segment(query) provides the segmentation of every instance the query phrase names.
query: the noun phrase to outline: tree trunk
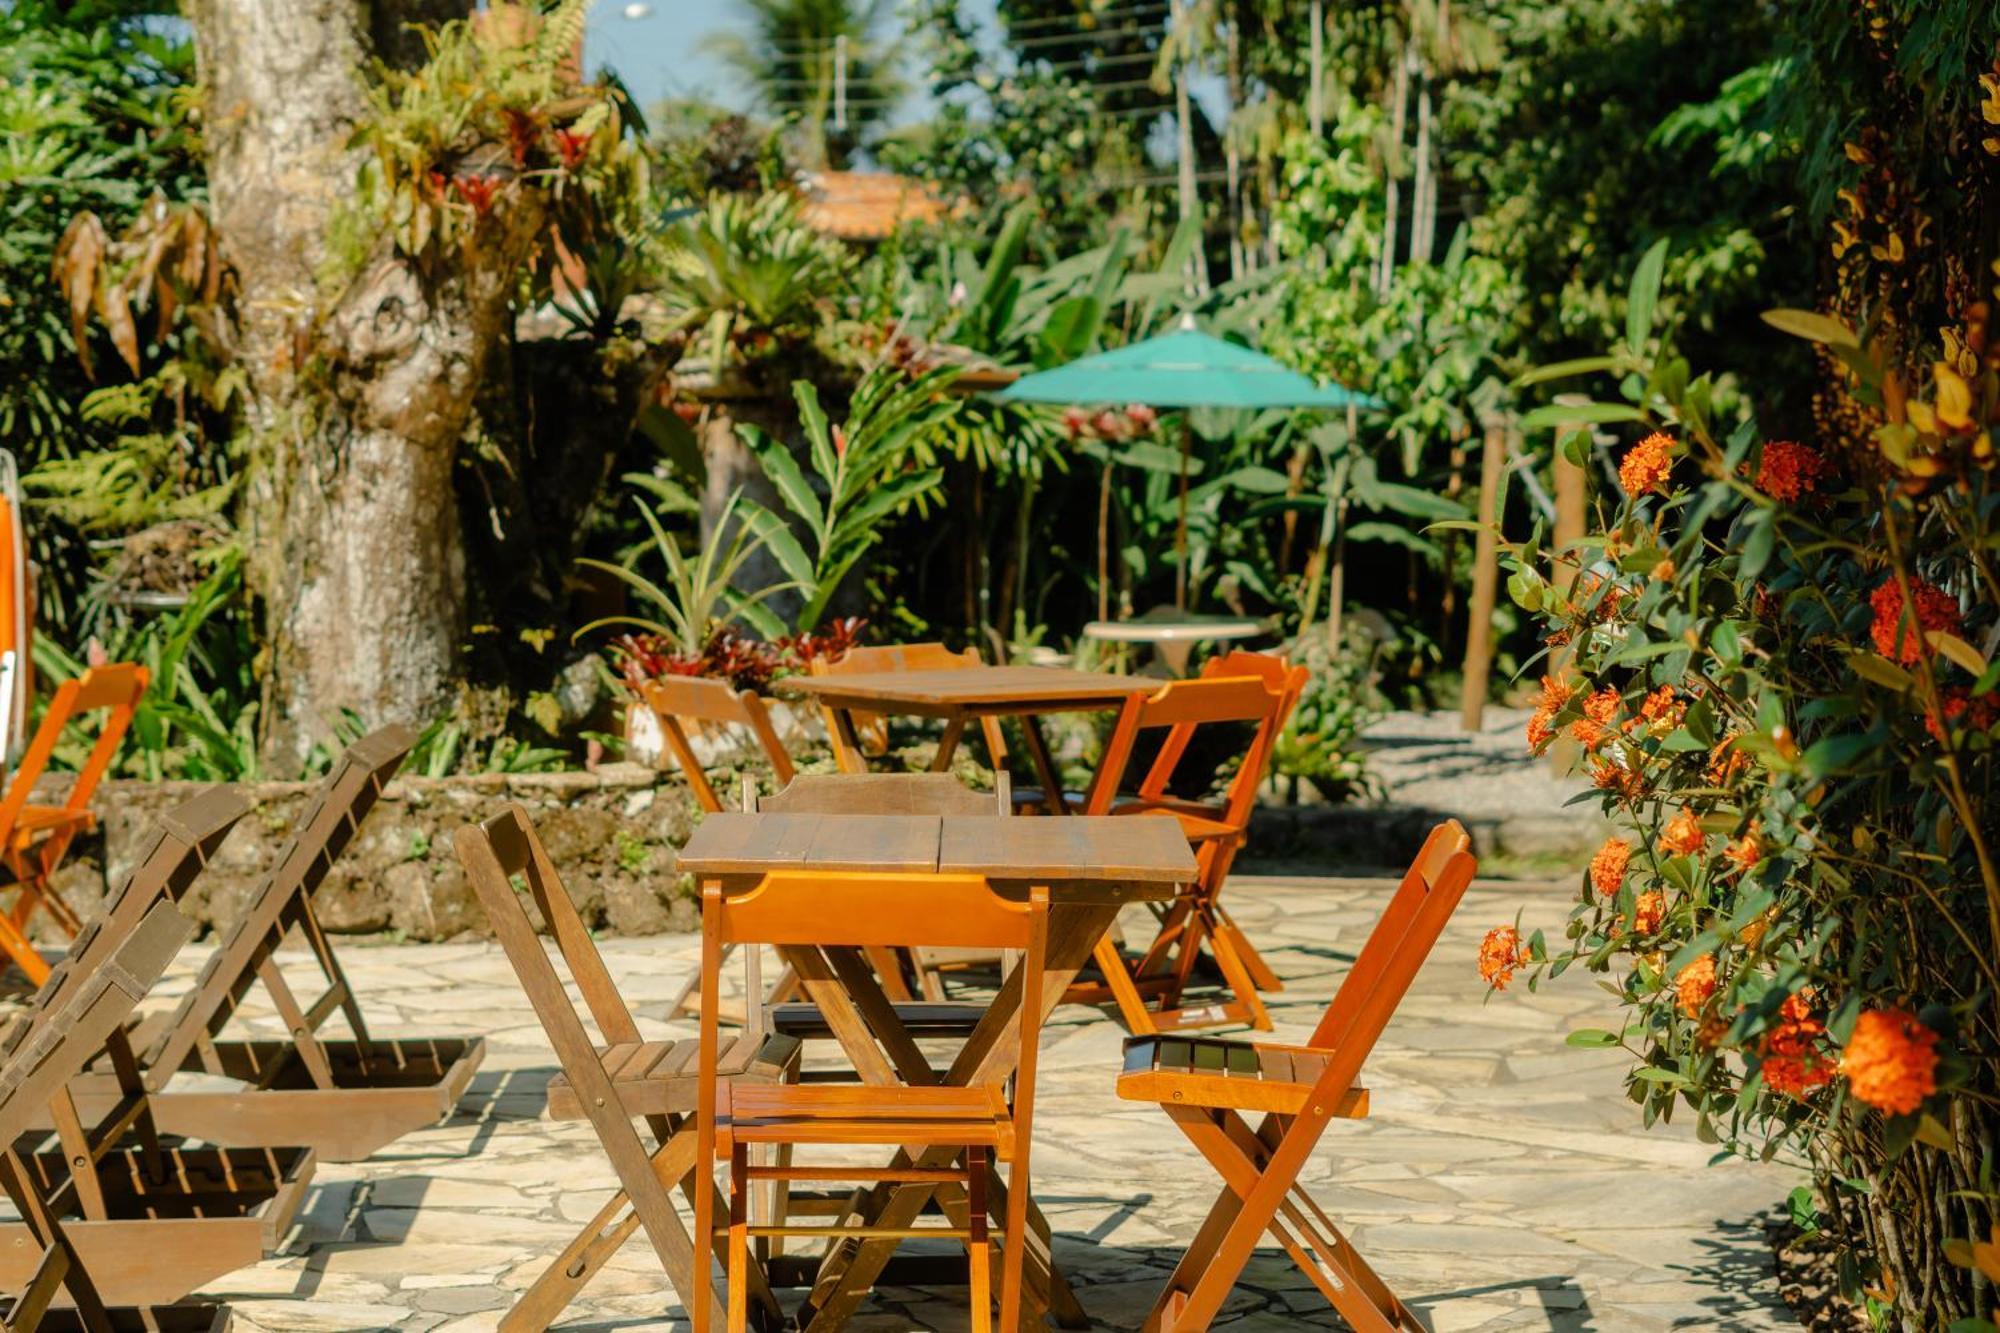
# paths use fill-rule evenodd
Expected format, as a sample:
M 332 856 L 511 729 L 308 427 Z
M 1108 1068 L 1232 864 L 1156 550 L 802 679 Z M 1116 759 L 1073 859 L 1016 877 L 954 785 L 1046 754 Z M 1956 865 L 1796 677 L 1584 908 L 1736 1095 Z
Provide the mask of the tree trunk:
M 408 65 L 425 57 L 405 25 L 466 15 L 470 0 L 286 0 L 188 0 L 207 107 L 206 145 L 214 216 L 239 277 L 244 323 L 238 360 L 250 380 L 246 417 L 255 444 L 240 518 L 249 549 L 251 587 L 262 600 L 270 647 L 262 724 L 265 756 L 276 772 L 292 771 L 343 709 L 369 723 L 425 723 L 453 705 L 464 665 L 458 653 L 466 621 L 465 550 L 454 490 L 454 462 L 482 371 L 510 333 L 516 276 L 541 225 L 541 208 L 530 193 L 509 185 L 454 261 L 421 273 L 386 242 L 329 309 L 319 281 L 334 209 L 351 191 L 357 163 L 346 142 L 365 112 L 369 61 Z

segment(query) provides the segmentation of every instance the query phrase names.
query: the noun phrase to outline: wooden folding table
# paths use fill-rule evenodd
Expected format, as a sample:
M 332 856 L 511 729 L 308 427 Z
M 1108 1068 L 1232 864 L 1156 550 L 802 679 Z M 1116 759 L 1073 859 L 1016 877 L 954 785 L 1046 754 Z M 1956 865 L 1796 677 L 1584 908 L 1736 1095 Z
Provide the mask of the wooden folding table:
M 1051 1011 L 1125 903 L 1168 900 L 1197 870 L 1187 842 L 1174 821 L 1107 817 L 1019 820 L 971 816 L 723 814 L 708 816 L 680 853 L 679 868 L 730 893 L 750 891 L 768 871 L 982 874 L 1004 894 L 1046 885 L 1052 902 L 1043 992 Z M 960 1085 L 1003 1082 L 1017 1068 L 1021 977 L 1010 974 L 972 1034 L 944 1071 L 931 1067 L 855 949 L 785 948 L 782 952 L 865 1082 Z M 839 1327 L 855 1311 L 885 1269 L 895 1242 L 875 1241 L 830 1246 L 799 1322 L 810 1333 Z M 1088 1321 L 1051 1261 L 1046 1220 L 1031 1207 L 1031 1236 L 1026 1247 L 1028 1308 L 1036 1318 L 1051 1312 L 1064 1327 L 1088 1327 Z M 859 1211 L 886 1227 L 908 1227 L 933 1197 L 963 1225 L 964 1194 L 929 1184 L 887 1184 L 865 1194 Z M 939 1165 L 905 1149 L 898 1164 Z M 919 887 L 909 905 L 912 912 L 925 910 Z
M 945 772 L 968 725 L 976 719 L 1009 716 L 1018 717 L 1037 777 L 1046 793 L 1059 793 L 1064 789 L 1037 721 L 1040 715 L 1060 712 L 1107 711 L 1119 708 L 1129 696 L 1157 691 L 1162 682 L 1141 677 L 1036 666 L 982 666 L 948 670 L 892 671 L 846 675 L 789 677 L 779 682 L 778 689 L 808 694 L 831 712 L 841 740 L 842 763 L 857 762 L 861 749 L 852 718 L 855 711 L 942 719 L 946 727 L 931 769 Z

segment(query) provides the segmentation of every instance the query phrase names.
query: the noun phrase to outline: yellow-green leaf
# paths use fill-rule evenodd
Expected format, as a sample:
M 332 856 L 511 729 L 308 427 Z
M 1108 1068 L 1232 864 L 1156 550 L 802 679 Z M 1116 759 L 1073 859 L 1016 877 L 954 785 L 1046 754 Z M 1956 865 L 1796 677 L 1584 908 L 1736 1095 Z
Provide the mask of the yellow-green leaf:
M 1987 669 L 1986 659 L 1976 648 L 1958 636 L 1946 632 L 1930 631 L 1926 636 L 1932 648 L 1963 668 L 1976 678 L 1982 676 Z
M 1798 309 L 1781 308 L 1763 312 L 1762 317 L 1765 322 L 1780 330 L 1802 338 L 1839 347 L 1858 347 L 1858 340 L 1853 332 L 1838 320 L 1816 312 Z
M 1914 684 L 1913 678 L 1899 666 L 1879 654 L 1864 650 L 1855 650 L 1849 654 L 1849 663 L 1856 674 L 1867 680 L 1901 692 L 1910 690 Z

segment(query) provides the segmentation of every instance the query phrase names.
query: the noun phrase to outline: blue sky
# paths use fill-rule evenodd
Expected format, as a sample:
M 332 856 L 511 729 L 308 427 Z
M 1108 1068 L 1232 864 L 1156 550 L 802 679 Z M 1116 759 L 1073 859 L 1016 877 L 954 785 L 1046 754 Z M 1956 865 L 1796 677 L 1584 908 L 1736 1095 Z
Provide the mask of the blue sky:
M 697 96 L 740 110 L 748 109 L 748 89 L 699 50 L 704 37 L 717 31 L 746 30 L 740 20 L 741 0 L 645 0 L 649 13 L 637 19 L 624 17 L 630 0 L 596 0 L 587 39 L 586 59 L 591 68 L 606 62 L 618 70 L 643 107 L 666 97 Z M 965 12 L 981 24 L 991 24 L 994 0 L 965 0 Z M 917 108 L 905 107 L 899 120 L 917 113 Z

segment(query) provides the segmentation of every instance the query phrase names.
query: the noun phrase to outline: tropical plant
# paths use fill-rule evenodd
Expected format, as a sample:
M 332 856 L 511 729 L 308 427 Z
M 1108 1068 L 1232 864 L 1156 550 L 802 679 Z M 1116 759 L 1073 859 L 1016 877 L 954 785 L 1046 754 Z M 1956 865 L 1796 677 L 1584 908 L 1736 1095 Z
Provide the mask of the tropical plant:
M 752 197 L 730 195 L 715 198 L 697 214 L 670 231 L 665 243 L 663 296 L 673 317 L 697 334 L 712 371 L 719 374 L 738 360 L 756 360 L 801 350 L 832 317 L 832 300 L 846 289 L 851 264 L 843 248 L 807 227 L 795 196 L 777 190 Z
M 1482 950 L 1482 970 L 1498 986 L 1519 966 L 1537 981 L 1579 966 L 1606 977 L 1627 1011 L 1621 1030 L 1571 1032 L 1571 1044 L 1623 1048 L 1634 1058 L 1628 1089 L 1649 1124 L 1686 1108 L 1701 1138 L 1747 1156 L 1791 1155 L 1813 1170 L 1821 1209 L 1807 1191 L 1793 1208 L 1810 1226 L 1859 1215 L 1861 1235 L 1840 1247 L 1846 1288 L 1900 1327 L 1992 1330 L 2000 1090 L 2000 602 L 1994 432 L 2000 425 L 2000 354 L 1981 302 L 1944 334 L 1936 359 L 1915 359 L 1888 336 L 1805 310 L 1771 311 L 1768 323 L 1814 342 L 1850 376 L 1851 409 L 1874 425 L 1865 450 L 1837 437 L 1805 444 L 1717 421 L 1716 379 L 1650 338 L 1664 269 L 1655 250 L 1632 282 L 1624 341 L 1608 354 L 1542 371 L 1540 378 L 1607 375 L 1618 396 L 1530 420 L 1587 419 L 1644 434 L 1618 461 L 1618 492 L 1600 497 L 1601 533 L 1558 551 L 1533 538 L 1512 548 L 1510 592 L 1545 630 L 1550 659 L 1528 741 L 1538 751 L 1565 730 L 1581 745 L 1606 810 L 1623 828 L 1593 858 L 1561 941 L 1499 927 Z M 1579 433 L 1563 444 L 1579 460 L 1587 446 Z
M 764 510 L 746 516 L 805 600 L 794 621 L 798 630 L 814 631 L 850 572 L 883 537 L 882 523 L 906 507 L 921 510 L 939 488 L 943 470 L 914 463 L 919 444 L 957 411 L 957 403 L 946 394 L 958 370 L 940 366 L 912 376 L 892 367 L 877 367 L 856 386 L 844 425 L 830 425 L 814 387 L 803 380 L 794 386 L 810 462 L 818 484 L 810 483 L 788 447 L 755 427 L 744 427 L 746 440 L 811 547 L 810 555 L 783 519 Z
M 710 536 L 691 559 L 682 552 L 679 542 L 667 532 L 654 508 L 638 497 L 633 498 L 650 534 L 650 544 L 639 544 L 621 565 L 587 558 L 578 562 L 618 579 L 658 611 L 660 621 L 624 614 L 596 619 L 576 631 L 576 638 L 610 625 L 628 626 L 669 641 L 679 653 L 701 654 L 719 634 L 740 620 L 773 639 L 782 632 L 782 625 L 763 603 L 796 585 L 782 582 L 746 593 L 731 585 L 741 570 L 767 543 L 769 527 L 755 517 L 760 512 L 738 492 L 730 494 L 718 515 Z M 666 583 L 656 583 L 630 567 L 647 550 L 658 555 L 666 570 Z
M 1274 753 L 1274 768 L 1278 775 L 1307 780 L 1327 802 L 1339 803 L 1376 792 L 1380 783 L 1369 774 L 1361 733 L 1373 718 L 1369 703 L 1365 665 L 1369 657 L 1354 634 L 1336 651 L 1324 633 L 1311 633 L 1291 644 L 1290 660 L 1309 669 L 1308 679 Z

